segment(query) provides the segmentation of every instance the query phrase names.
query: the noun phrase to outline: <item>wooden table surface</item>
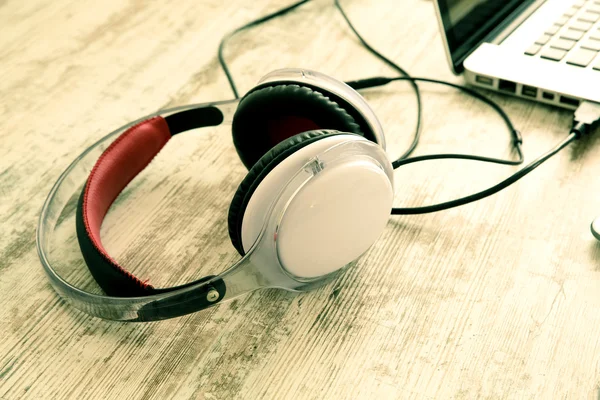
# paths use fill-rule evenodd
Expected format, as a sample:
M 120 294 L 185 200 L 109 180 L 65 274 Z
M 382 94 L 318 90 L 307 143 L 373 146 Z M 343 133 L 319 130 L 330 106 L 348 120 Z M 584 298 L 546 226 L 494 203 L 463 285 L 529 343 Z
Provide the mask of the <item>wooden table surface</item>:
M 35 242 L 37 219 L 50 188 L 69 163 L 96 140 L 125 123 L 162 108 L 232 97 L 215 55 L 220 38 L 235 27 L 290 3 L 286 0 L 145 2 L 137 1 L 0 1 L 0 244 L 0 399 L 176 399 L 501 398 L 598 398 L 600 381 L 600 246 L 590 234 L 589 223 L 600 211 L 600 149 L 597 136 L 575 143 L 515 185 L 491 198 L 449 211 L 420 216 L 393 217 L 378 242 L 352 268 L 326 287 L 304 294 L 264 289 L 202 312 L 162 322 L 124 323 L 95 319 L 65 304 L 53 291 L 37 257 Z M 144 174 L 126 190 L 102 227 L 105 244 L 116 258 L 158 286 L 182 283 L 205 274 L 219 272 L 239 258 L 227 236 L 226 215 L 231 196 L 246 172 L 233 149 L 228 125 L 210 132 L 190 133 L 171 143 Z M 314 0 L 291 14 L 234 37 L 225 53 L 242 93 L 273 69 L 288 67 L 312 68 L 344 80 L 394 73 L 360 47 L 329 0 Z M 417 76 L 463 81 L 449 73 L 431 0 L 345 0 L 347 12 L 371 43 Z M 498 116 L 479 102 L 447 89 L 424 84 L 424 134 L 416 155 L 451 151 L 510 157 L 510 137 Z M 482 189 L 509 175 L 517 168 L 458 161 L 438 161 L 402 167 L 395 173 L 397 206 L 431 205 Z M 491 93 L 523 131 L 526 160 L 531 160 L 563 138 L 570 128 L 571 112 Z M 409 144 L 415 120 L 415 100 L 408 84 L 398 83 L 363 93 L 384 124 L 392 157 Z M 75 254 L 74 240 L 65 240 L 65 257 Z M 87 288 L 93 286 L 89 277 L 80 282 Z

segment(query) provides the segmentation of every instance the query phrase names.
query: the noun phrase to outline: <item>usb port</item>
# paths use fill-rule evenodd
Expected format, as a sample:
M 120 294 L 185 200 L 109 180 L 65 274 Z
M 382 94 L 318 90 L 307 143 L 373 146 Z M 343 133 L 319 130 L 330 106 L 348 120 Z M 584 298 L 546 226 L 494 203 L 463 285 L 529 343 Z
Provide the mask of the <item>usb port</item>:
M 565 96 L 561 96 L 560 99 L 560 103 L 567 104 L 565 105 L 570 105 L 575 107 L 579 106 L 580 100 Z
M 529 86 L 523 85 L 522 90 L 522 95 L 534 98 L 538 97 L 537 96 L 537 92 L 538 92 L 537 88 Z
M 500 80 L 499 83 L 499 90 L 514 93 L 516 92 L 516 83 L 510 81 Z
M 542 95 L 543 99 L 550 100 L 554 100 L 555 96 L 553 93 L 547 92 L 543 92 Z
M 492 78 L 478 75 L 476 75 L 475 80 L 479 83 L 490 86 L 493 86 L 493 80 Z

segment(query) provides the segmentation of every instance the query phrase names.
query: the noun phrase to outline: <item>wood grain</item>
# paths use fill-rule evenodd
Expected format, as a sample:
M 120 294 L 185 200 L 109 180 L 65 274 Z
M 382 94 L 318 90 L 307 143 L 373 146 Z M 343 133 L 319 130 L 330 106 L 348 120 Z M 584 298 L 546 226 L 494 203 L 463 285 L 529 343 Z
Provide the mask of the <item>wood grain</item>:
M 290 3 L 284 0 L 256 1 L 101 2 L 58 0 L 52 2 L 7 0 L 0 2 L 0 185 L 0 399 L 176 399 L 513 398 L 597 398 L 599 392 L 600 246 L 589 234 L 589 224 L 600 210 L 595 194 L 600 192 L 600 149 L 597 135 L 571 146 L 516 185 L 488 199 L 453 210 L 428 215 L 393 218 L 375 246 L 356 265 L 330 285 L 303 295 L 265 289 L 201 313 L 156 323 L 126 324 L 90 318 L 62 302 L 50 287 L 35 251 L 35 231 L 40 208 L 61 171 L 85 148 L 120 125 L 161 108 L 232 97 L 216 59 L 218 40 L 231 29 Z M 245 171 L 233 149 L 228 127 L 182 135 L 122 195 L 102 228 L 107 247 L 116 258 L 159 286 L 180 283 L 224 268 L 238 258 L 227 237 L 226 218 L 228 203 Z M 307 67 L 347 80 L 393 72 L 363 51 L 329 0 L 314 0 L 291 14 L 234 37 L 226 54 L 241 92 L 248 91 L 265 72 L 284 67 Z M 462 81 L 449 73 L 430 1 L 348 0 L 345 8 L 368 40 L 415 75 Z M 425 85 L 424 133 L 418 154 L 457 151 L 508 157 L 510 138 L 499 118 L 477 101 L 443 88 Z M 429 204 L 479 190 L 507 176 L 513 168 L 441 161 L 404 167 L 396 173 L 398 206 Z M 570 112 L 493 94 L 523 132 L 527 161 L 554 145 L 570 129 Z M 409 142 L 415 121 L 415 100 L 407 84 L 400 83 L 364 93 L 386 128 L 390 154 L 399 154 Z M 76 242 L 65 239 L 65 257 L 76 257 Z M 91 289 L 88 276 L 75 274 L 71 279 Z

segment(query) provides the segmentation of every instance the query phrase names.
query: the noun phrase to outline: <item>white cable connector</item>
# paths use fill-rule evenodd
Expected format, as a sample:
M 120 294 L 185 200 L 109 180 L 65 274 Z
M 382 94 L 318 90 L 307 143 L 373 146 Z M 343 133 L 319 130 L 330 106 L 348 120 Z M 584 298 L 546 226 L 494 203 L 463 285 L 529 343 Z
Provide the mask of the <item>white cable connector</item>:
M 583 101 L 577 109 L 574 114 L 574 125 L 570 133 L 576 133 L 579 137 L 585 135 L 591 131 L 600 121 L 600 103 L 593 102 L 589 101 Z

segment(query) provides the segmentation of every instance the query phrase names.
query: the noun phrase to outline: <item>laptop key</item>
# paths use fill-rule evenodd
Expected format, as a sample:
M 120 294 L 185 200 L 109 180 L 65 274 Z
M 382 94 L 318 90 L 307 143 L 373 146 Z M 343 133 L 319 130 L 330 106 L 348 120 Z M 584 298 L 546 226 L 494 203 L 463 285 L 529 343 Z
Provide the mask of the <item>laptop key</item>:
M 598 13 L 586 12 L 577 18 L 577 20 L 581 21 L 594 23 L 598 21 L 600 18 L 600 13 Z
M 545 34 L 538 38 L 535 43 L 540 45 L 544 45 L 550 40 L 551 36 L 547 34 Z
M 590 50 L 583 49 L 579 49 L 571 54 L 568 60 L 567 59 L 567 64 L 574 65 L 582 67 L 587 67 L 596 56 L 598 52 Z
M 557 25 L 551 25 L 545 32 L 545 33 L 550 35 L 554 35 L 559 31 L 561 27 Z
M 525 52 L 525 54 L 528 55 L 532 56 L 538 53 L 542 47 L 541 45 L 537 44 L 532 44 Z
M 548 48 L 541 53 L 541 58 L 542 58 L 554 61 L 559 61 L 563 59 L 567 53 L 567 51 L 559 49 L 552 48 Z
M 555 23 L 557 25 L 562 26 L 566 24 L 569 20 L 570 18 L 566 16 L 562 16 L 556 20 Z
M 582 43 L 581 47 L 587 49 L 595 51 L 600 51 L 600 40 L 589 39 Z
M 587 12 L 588 11 L 592 13 L 596 13 L 600 14 L 600 4 L 596 3 L 596 4 L 591 5 L 587 8 Z
M 580 8 L 585 4 L 585 0 L 579 0 L 575 2 L 573 6 L 574 7 Z
M 593 26 L 593 23 L 581 21 L 574 21 L 568 25 L 568 28 L 571 29 L 579 31 L 586 32 Z
M 596 64 L 593 68 L 595 70 L 596 70 L 600 71 L 600 63 Z
M 567 29 L 567 30 L 561 33 L 560 36 L 561 38 L 568 39 L 576 41 L 580 40 L 582 38 L 584 34 L 583 32 L 570 29 Z
M 569 51 L 567 50 L 571 50 L 574 46 L 576 42 L 571 40 L 559 38 L 554 40 L 553 40 L 550 45 L 553 48 Z
M 592 32 L 590 36 L 591 39 L 600 40 L 600 30 L 595 30 L 597 31 Z
M 571 7 L 564 15 L 568 17 L 572 17 L 573 16 L 578 12 L 578 8 L 574 7 Z

